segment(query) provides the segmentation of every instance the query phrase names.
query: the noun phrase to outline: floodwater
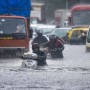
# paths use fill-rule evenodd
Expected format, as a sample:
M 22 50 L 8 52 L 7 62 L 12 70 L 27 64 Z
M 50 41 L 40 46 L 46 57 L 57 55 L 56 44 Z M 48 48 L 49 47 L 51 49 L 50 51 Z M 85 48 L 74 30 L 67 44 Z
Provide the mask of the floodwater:
M 0 90 L 90 90 L 90 53 L 85 51 L 85 45 L 65 45 L 65 48 L 63 52 L 64 56 L 64 58 L 62 59 L 47 59 L 47 66 L 39 67 L 34 68 L 22 67 L 22 59 L 17 58 L 7 59 L 0 59 Z

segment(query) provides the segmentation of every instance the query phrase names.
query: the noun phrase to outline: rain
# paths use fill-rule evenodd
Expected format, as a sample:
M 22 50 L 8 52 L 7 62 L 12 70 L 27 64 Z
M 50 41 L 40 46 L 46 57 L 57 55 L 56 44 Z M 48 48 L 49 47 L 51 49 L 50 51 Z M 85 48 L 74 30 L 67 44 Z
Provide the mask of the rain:
M 13 20 L 12 22 L 6 23 L 4 18 L 8 17 L 7 15 L 4 17 L 0 16 L 0 42 L 1 40 L 0 49 L 0 90 L 90 90 L 90 51 L 89 53 L 90 45 L 90 35 L 89 37 L 90 31 L 89 22 L 88 18 L 89 14 L 89 9 L 83 12 L 81 11 L 74 12 L 74 8 L 73 10 L 70 19 L 67 14 L 72 7 L 78 4 L 86 4 L 86 8 L 87 6 L 90 8 L 86 3 L 90 3 L 90 1 L 88 0 L 87 1 L 83 0 L 75 0 L 77 1 L 72 0 L 70 3 L 70 0 L 52 0 L 54 1 L 48 0 L 33 0 L 30 2 L 35 3 L 44 3 L 46 6 L 44 14 L 43 16 L 46 15 L 46 17 L 41 18 L 42 17 L 32 18 L 30 17 L 31 20 L 29 24 L 30 28 L 33 29 L 33 33 L 30 39 L 28 35 L 32 32 L 28 33 L 27 28 L 24 33 L 13 33 L 16 29 L 18 24 L 18 20 L 16 19 L 15 23 L 14 19 L 10 19 L 10 18 L 5 20 L 8 22 L 8 20 Z M 41 66 L 36 65 L 35 67 L 23 66 L 23 62 L 24 60 L 21 56 L 17 56 L 23 54 L 18 52 L 23 51 L 24 51 L 22 47 L 26 45 L 25 50 L 26 50 L 28 54 L 33 52 L 32 47 L 32 43 L 36 36 L 37 38 L 36 32 L 39 30 L 43 30 L 43 34 L 47 37 L 49 42 L 49 36 L 53 34 L 53 33 L 57 35 L 58 34 L 58 37 L 63 39 L 64 43 L 64 48 L 62 52 L 63 54 L 63 58 L 52 58 L 51 54 L 49 51 L 46 59 L 47 65 Z M 24 15 L 25 18 L 19 16 L 19 24 L 23 24 L 25 25 L 21 27 L 26 29 L 27 23 L 24 22 L 27 20 L 28 15 Z M 84 43 L 80 30 L 85 31 L 85 36 Z M 56 14 L 55 11 L 57 12 L 59 11 L 61 12 L 60 8 L 64 10 L 63 15 L 62 17 L 61 14 Z M 14 29 L 13 30 L 11 34 L 11 31 L 4 33 L 7 29 L 5 26 L 6 24 L 8 28 L 8 30 Z M 19 49 L 17 50 L 19 51 L 15 53 L 15 51 L 13 52 L 12 53 L 13 49 L 11 49 L 11 44 L 14 49 Z M 37 15 L 35 11 L 34 14 L 32 14 L 34 9 L 33 8 L 30 14 L 30 15 Z M 64 32 L 63 32 L 62 28 L 68 28 L 70 29 Z M 60 17 L 59 19 L 55 18 L 59 15 Z M 54 33 L 56 29 L 59 33 Z M 3 50 L 7 47 L 7 51 Z M 9 48 L 12 51 L 10 52 L 9 53 Z M 87 13 L 87 18 L 85 18 L 85 17 Z M 12 43 L 10 43 L 14 40 L 16 40 Z M 10 3 L 11 5 L 15 3 Z M 33 23 L 33 19 L 34 21 L 35 19 L 34 24 Z M 8 45 L 6 43 L 9 41 Z M 43 21 L 43 18 L 44 18 L 45 21 Z M 31 5 L 35 5 L 37 4 L 33 4 Z M 38 5 L 42 5 L 44 4 L 40 4 Z M 24 41 L 26 41 L 25 40 L 29 42 L 25 42 Z M 24 44 L 25 45 L 22 45 L 23 43 L 24 42 Z M 13 11 L 13 8 L 15 5 L 12 8 Z M 47 26 L 50 25 L 50 27 Z M 17 13 L 20 14 L 22 13 Z M 23 15 L 25 14 L 24 12 Z M 84 15 L 81 14 L 83 13 Z M 11 17 L 12 18 L 15 16 Z M 16 47 L 14 46 L 17 45 Z

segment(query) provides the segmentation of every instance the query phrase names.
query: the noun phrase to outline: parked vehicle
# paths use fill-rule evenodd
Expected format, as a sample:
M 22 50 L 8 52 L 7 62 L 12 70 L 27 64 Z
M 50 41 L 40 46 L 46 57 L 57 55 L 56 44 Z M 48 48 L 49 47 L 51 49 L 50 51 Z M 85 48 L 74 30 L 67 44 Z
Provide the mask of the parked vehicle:
M 25 51 L 26 52 L 29 51 L 29 28 L 30 20 L 29 20 L 31 4 L 30 0 L 27 1 L 25 0 L 22 1 L 20 0 L 16 2 L 15 0 L 9 1 L 8 2 L 5 0 L 4 1 L 0 0 L 0 4 L 1 2 L 0 7 L 0 56 L 1 54 L 5 56 L 6 55 L 10 56 L 7 54 L 14 55 L 23 55 Z M 20 28 L 24 30 L 24 32 L 15 32 L 17 29 L 18 25 L 20 26 L 21 24 L 22 28 Z M 26 4 L 27 2 L 27 6 Z
M 86 42 L 86 51 L 90 51 L 90 27 L 88 31 L 87 30 Z
M 71 8 L 71 16 L 69 16 L 69 24 L 73 26 L 78 25 L 83 25 L 81 26 L 86 25 L 90 25 L 90 5 L 81 4 L 83 5 L 79 4 L 74 6 Z
M 75 28 L 74 28 L 68 32 L 68 40 L 70 44 L 85 44 L 85 41 L 82 41 L 87 39 L 83 39 L 82 33 L 83 34 L 85 34 L 85 37 L 88 30 L 88 27 L 77 27 Z
M 37 36 L 36 32 L 39 30 L 42 32 L 45 37 L 46 37 L 49 41 L 48 36 L 52 31 L 52 29 L 56 27 L 55 25 L 51 25 L 41 24 L 31 24 L 31 28 L 33 29 L 33 39 Z
M 49 35 L 53 35 L 53 34 L 61 38 L 66 42 L 67 42 L 67 32 L 72 28 L 70 27 L 66 28 L 54 28 L 51 34 Z
M 53 25 L 50 25 L 42 24 L 37 26 L 37 30 L 41 30 L 43 33 L 43 35 L 47 35 L 52 32 L 52 30 L 57 26 Z

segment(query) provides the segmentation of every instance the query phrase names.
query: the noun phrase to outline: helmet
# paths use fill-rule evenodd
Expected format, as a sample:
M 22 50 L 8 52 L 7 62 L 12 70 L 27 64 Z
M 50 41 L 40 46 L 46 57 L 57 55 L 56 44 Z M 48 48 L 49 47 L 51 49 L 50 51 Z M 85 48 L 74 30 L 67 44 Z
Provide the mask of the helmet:
M 37 43 L 33 43 L 32 45 L 32 49 L 35 53 L 36 52 L 39 50 L 39 44 Z
M 37 35 L 42 35 L 43 33 L 43 31 L 41 30 L 37 30 Z

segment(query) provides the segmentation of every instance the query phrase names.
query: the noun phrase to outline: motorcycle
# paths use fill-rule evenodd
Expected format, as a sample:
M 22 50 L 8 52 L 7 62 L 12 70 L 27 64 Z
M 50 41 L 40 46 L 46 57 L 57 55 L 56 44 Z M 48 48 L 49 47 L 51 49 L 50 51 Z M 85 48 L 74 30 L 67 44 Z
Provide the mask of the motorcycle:
M 25 53 L 22 57 L 23 61 L 22 62 L 22 66 L 25 67 L 36 67 L 37 65 L 37 61 L 33 60 L 38 57 L 37 56 L 35 53 Z
M 50 52 L 51 58 L 63 58 L 63 52 L 62 54 L 63 48 L 52 48 L 54 49 L 50 49 Z
M 43 50 L 47 57 L 48 53 L 48 48 L 46 47 L 40 46 L 40 49 L 42 52 Z

